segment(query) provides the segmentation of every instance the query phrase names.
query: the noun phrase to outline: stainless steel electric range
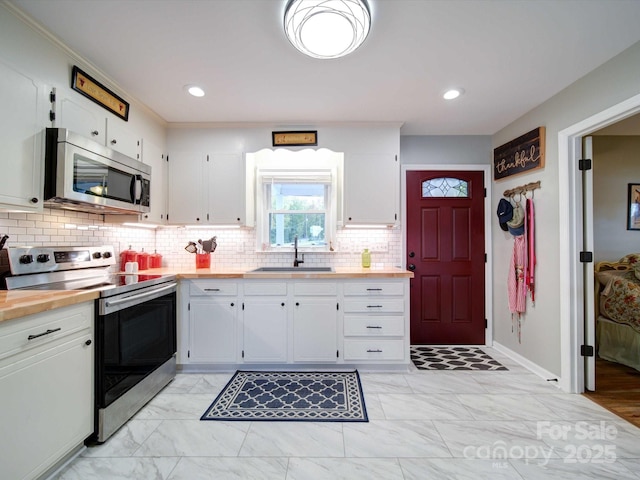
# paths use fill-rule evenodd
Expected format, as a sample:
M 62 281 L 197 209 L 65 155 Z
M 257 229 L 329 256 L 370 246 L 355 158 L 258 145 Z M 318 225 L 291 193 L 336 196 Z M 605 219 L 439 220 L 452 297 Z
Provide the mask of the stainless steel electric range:
M 13 247 L 0 251 L 0 272 L 3 288 L 10 290 L 20 289 L 57 290 L 96 290 L 100 296 L 95 303 L 95 395 L 96 407 L 95 430 L 92 440 L 102 443 L 175 377 L 176 369 L 176 296 L 177 284 L 175 275 L 145 273 L 127 274 L 111 272 L 116 262 L 114 249 L 110 246 L 66 247 Z

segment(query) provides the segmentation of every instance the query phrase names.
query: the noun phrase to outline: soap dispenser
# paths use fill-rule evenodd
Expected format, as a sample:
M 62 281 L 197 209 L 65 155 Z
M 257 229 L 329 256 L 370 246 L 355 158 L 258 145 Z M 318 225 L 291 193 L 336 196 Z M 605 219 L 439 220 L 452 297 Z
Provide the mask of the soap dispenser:
M 371 255 L 368 248 L 365 248 L 363 252 L 362 253 L 362 267 L 365 268 L 369 268 L 371 265 Z

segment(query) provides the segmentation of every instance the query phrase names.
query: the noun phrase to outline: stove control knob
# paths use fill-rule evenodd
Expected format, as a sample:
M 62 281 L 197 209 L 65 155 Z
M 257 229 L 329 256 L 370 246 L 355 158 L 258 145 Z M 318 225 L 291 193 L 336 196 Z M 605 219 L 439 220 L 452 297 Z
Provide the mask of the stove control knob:
M 94 259 L 98 259 L 102 257 L 102 254 L 99 252 L 94 252 L 92 256 L 93 256 Z
M 103 258 L 110 258 L 112 256 L 111 252 L 107 251 L 102 254 L 103 256 Z
M 20 256 L 19 261 L 20 264 L 29 264 L 33 262 L 33 256 L 31 255 L 26 254 Z
M 48 254 L 39 254 L 36 259 L 38 263 L 47 263 L 50 259 L 50 255 Z

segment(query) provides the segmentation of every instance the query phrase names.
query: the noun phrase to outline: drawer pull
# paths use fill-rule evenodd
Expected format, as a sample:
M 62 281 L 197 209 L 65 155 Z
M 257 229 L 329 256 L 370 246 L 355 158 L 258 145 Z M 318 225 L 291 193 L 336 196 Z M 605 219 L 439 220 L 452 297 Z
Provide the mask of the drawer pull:
M 381 308 L 384 306 L 382 305 L 367 305 L 367 308 Z
M 29 335 L 27 339 L 30 340 L 54 333 L 61 330 L 61 328 L 57 328 L 55 329 L 49 329 L 46 331 L 42 333 L 34 335 Z
M 384 352 L 380 349 L 369 349 L 368 348 L 367 353 L 381 353 Z
M 205 288 L 204 291 L 218 292 L 221 290 L 218 288 Z
M 382 327 L 380 326 L 366 326 L 367 329 L 382 329 Z
M 384 289 L 380 288 L 368 288 L 365 290 L 370 291 L 381 291 Z

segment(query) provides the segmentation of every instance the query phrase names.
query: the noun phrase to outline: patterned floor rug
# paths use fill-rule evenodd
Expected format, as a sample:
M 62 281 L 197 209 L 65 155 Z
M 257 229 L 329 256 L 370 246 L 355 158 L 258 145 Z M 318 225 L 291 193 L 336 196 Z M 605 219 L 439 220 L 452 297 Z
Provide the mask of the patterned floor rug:
M 359 376 L 357 371 L 349 372 L 277 372 L 237 371 L 226 386 L 203 415 L 200 420 L 298 421 L 368 422 L 366 409 Z
M 480 349 L 475 347 L 428 347 L 427 346 L 411 346 L 411 359 L 418 369 L 429 370 L 473 370 L 496 371 L 504 371 L 509 370 Z

